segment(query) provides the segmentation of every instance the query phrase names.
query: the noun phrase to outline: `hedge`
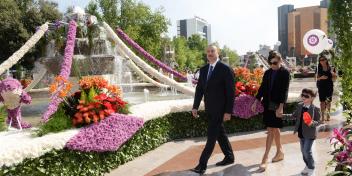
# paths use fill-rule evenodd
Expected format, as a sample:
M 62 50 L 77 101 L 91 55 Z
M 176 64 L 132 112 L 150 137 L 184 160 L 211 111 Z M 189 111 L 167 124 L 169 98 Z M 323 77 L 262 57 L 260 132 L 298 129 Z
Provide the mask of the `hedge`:
M 83 152 L 72 151 L 65 149 L 52 151 L 47 153 L 40 157 L 31 159 L 26 159 L 18 165 L 7 167 L 3 166 L 0 171 L 0 175 L 33 175 L 40 176 L 44 175 L 59 176 L 63 175 L 70 176 L 103 175 L 123 164 L 145 153 L 158 147 L 164 143 L 172 140 L 185 138 L 206 136 L 207 121 L 205 117 L 206 115 L 202 110 L 199 114 L 201 118 L 193 119 L 190 112 L 184 112 L 172 113 L 160 118 L 157 118 L 146 122 L 143 128 L 138 131 L 135 135 L 118 150 L 113 152 L 105 152 L 101 153 L 91 152 L 87 153 Z M 228 133 L 241 132 L 263 129 L 262 116 L 258 115 L 249 119 L 242 119 L 235 117 L 225 123 L 225 127 Z M 291 104 L 286 107 L 286 112 L 292 112 L 295 104 Z M 284 125 L 287 126 L 294 124 L 293 120 L 284 120 Z

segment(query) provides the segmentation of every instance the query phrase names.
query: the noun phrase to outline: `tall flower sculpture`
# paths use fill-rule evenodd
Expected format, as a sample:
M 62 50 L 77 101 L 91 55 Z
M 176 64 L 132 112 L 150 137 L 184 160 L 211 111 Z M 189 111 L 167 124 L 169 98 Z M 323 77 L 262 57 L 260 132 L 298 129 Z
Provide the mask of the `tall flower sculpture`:
M 66 80 L 68 79 L 71 71 L 72 60 L 74 52 L 74 50 L 76 35 L 77 23 L 73 20 L 71 20 L 69 24 L 69 28 L 67 38 L 63 63 L 62 63 L 60 72 L 59 76 Z M 53 94 L 51 97 L 51 101 L 47 110 L 43 115 L 42 120 L 42 121 L 46 122 L 49 120 L 50 116 L 56 112 L 59 105 L 63 100 L 64 99 L 58 95 L 60 94 Z M 65 86 L 60 86 L 63 87 Z
M 118 28 L 116 31 L 119 36 L 120 37 L 131 46 L 135 49 L 136 49 L 138 53 L 142 55 L 143 57 L 147 59 L 151 62 L 157 65 L 161 68 L 169 73 L 172 73 L 174 76 L 179 78 L 186 82 L 187 78 L 187 77 L 180 73 L 163 63 L 159 60 L 146 51 L 134 41 L 125 33 L 121 30 L 123 29 Z M 195 81 L 194 79 L 193 81 Z

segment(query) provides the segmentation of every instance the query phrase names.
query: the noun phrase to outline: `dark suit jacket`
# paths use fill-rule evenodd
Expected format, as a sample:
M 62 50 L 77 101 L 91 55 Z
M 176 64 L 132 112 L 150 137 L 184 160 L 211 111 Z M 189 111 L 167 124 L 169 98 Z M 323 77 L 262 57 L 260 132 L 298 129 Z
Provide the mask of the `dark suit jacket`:
M 290 78 L 290 74 L 288 70 L 286 68 L 282 67 L 278 70 L 278 71 L 275 79 L 273 85 L 271 92 L 270 89 L 270 85 L 272 80 L 271 79 L 272 69 L 265 71 L 262 82 L 257 95 L 256 94 L 256 98 L 260 100 L 263 97 L 263 101 L 264 107 L 268 107 L 269 103 L 269 101 L 272 101 L 278 104 L 281 103 L 286 103 L 288 95 Z
M 211 115 L 223 115 L 224 113 L 228 113 L 232 114 L 233 109 L 234 97 L 234 76 L 233 72 L 231 68 L 220 61 L 216 65 L 213 71 L 211 76 L 207 83 L 207 77 L 209 68 L 209 64 L 205 65 L 200 70 L 200 74 L 197 85 L 194 100 L 193 109 L 198 109 L 204 95 L 205 110 Z

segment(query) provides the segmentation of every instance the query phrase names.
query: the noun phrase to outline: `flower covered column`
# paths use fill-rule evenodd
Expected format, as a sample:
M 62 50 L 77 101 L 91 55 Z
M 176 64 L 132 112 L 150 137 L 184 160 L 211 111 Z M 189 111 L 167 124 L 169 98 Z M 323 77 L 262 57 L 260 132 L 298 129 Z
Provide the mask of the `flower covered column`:
M 71 20 L 69 24 L 69 31 L 68 31 L 66 44 L 64 58 L 60 72 L 59 76 L 66 80 L 69 78 L 71 70 L 72 60 L 74 52 L 74 50 L 76 35 L 77 23 L 73 20 Z M 47 110 L 44 114 L 42 118 L 42 121 L 47 122 L 50 117 L 53 114 L 57 111 L 58 105 L 62 102 L 63 98 L 60 98 L 58 94 L 54 94 L 51 98 L 51 101 Z

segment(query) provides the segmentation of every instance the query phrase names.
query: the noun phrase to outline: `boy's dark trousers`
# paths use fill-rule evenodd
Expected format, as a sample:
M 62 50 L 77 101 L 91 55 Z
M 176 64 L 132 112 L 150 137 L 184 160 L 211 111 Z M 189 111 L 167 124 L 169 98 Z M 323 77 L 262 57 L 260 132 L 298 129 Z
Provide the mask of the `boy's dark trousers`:
M 303 157 L 303 159 L 306 165 L 309 169 L 314 169 L 315 167 L 314 161 L 312 153 L 312 147 L 314 140 L 315 139 L 312 139 L 300 138 L 300 142 L 301 150 Z

